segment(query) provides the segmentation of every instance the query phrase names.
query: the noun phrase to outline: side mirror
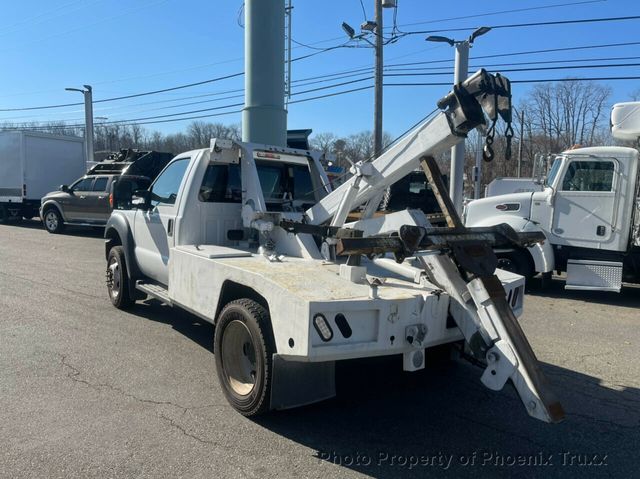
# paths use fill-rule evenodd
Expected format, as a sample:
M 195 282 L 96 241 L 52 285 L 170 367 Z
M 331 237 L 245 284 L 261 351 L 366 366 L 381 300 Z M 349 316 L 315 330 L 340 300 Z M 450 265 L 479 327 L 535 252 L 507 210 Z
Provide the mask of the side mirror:
M 147 210 L 151 208 L 151 192 L 148 190 L 136 190 L 133 194 L 131 200 L 132 207 L 143 210 Z
M 71 191 L 68 185 L 61 185 L 59 188 L 59 190 L 66 193 L 70 193 Z

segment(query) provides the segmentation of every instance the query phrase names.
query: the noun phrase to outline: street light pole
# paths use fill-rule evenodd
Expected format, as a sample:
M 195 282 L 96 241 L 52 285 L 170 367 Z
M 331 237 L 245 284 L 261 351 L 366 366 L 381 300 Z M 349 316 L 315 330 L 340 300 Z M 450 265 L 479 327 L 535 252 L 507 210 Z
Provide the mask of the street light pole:
M 458 84 L 467 79 L 468 74 L 469 50 L 477 37 L 485 34 L 492 29 L 489 27 L 480 27 L 473 32 L 467 40 L 457 41 L 448 37 L 438 36 L 430 36 L 425 39 L 428 41 L 448 43 L 451 46 L 455 47 L 455 56 L 454 85 Z M 453 204 L 458 213 L 462 215 L 463 203 L 464 183 L 465 141 L 453 146 L 451 150 L 451 162 L 449 194 Z
M 449 186 L 450 196 L 458 214 L 462 214 L 463 197 L 464 189 L 465 142 L 463 141 L 451 147 L 451 154 L 450 187 Z M 469 50 L 470 44 L 468 40 L 455 42 L 455 57 L 454 84 L 459 84 L 467 78 L 468 74 Z
M 85 157 L 86 163 L 94 162 L 94 143 L 93 120 L 92 89 L 91 85 L 83 85 L 85 89 L 71 88 L 64 88 L 68 91 L 76 91 L 82 93 L 84 97 L 85 111 Z

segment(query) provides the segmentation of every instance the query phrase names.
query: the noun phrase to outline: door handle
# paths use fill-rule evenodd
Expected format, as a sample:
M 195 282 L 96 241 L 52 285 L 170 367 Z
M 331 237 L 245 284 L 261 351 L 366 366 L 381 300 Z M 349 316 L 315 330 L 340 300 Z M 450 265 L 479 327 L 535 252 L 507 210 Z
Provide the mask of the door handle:
M 173 234 L 173 219 L 169 219 L 168 221 L 167 228 L 167 235 L 171 237 Z

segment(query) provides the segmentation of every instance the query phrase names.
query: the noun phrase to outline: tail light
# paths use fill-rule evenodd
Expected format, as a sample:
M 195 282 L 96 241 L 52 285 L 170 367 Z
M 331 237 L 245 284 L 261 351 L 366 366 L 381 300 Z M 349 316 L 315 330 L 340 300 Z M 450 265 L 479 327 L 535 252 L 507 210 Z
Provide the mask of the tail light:
M 110 193 L 109 196 L 109 205 L 112 210 L 114 206 L 114 204 L 113 193 Z

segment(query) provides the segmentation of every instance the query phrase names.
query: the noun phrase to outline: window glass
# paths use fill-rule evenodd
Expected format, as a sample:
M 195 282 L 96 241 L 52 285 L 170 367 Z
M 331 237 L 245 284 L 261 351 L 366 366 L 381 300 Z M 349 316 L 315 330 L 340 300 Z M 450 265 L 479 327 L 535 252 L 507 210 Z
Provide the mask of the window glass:
M 614 163 L 611 161 L 570 161 L 562 183 L 562 191 L 611 192 L 613 187 L 614 167 Z
M 215 164 L 211 164 L 207 167 L 199 193 L 199 201 L 208 202 L 241 203 L 242 196 L 239 165 Z
M 181 158 L 173 162 L 161 173 L 152 186 L 151 191 L 151 202 L 153 206 L 160 204 L 175 204 L 176 199 L 179 188 L 189 163 L 189 158 Z
M 562 163 L 562 157 L 557 157 L 554 161 L 547 176 L 546 183 L 547 186 L 551 186 L 553 183 Z
M 106 191 L 107 181 L 108 183 L 108 178 L 106 177 L 100 177 L 95 179 L 95 181 L 93 185 L 92 191 L 97 192 L 102 192 Z
M 94 179 L 93 177 L 87 177 L 89 178 L 84 178 L 79 180 L 75 183 L 72 185 L 71 189 L 74 191 L 91 191 L 91 187 Z
M 257 170 L 264 198 L 269 205 L 271 209 L 276 205 L 285 203 L 289 204 L 293 201 L 299 201 L 303 202 L 302 207 L 315 204 L 315 194 L 309 169 L 307 165 L 292 164 L 260 161 L 256 161 Z

